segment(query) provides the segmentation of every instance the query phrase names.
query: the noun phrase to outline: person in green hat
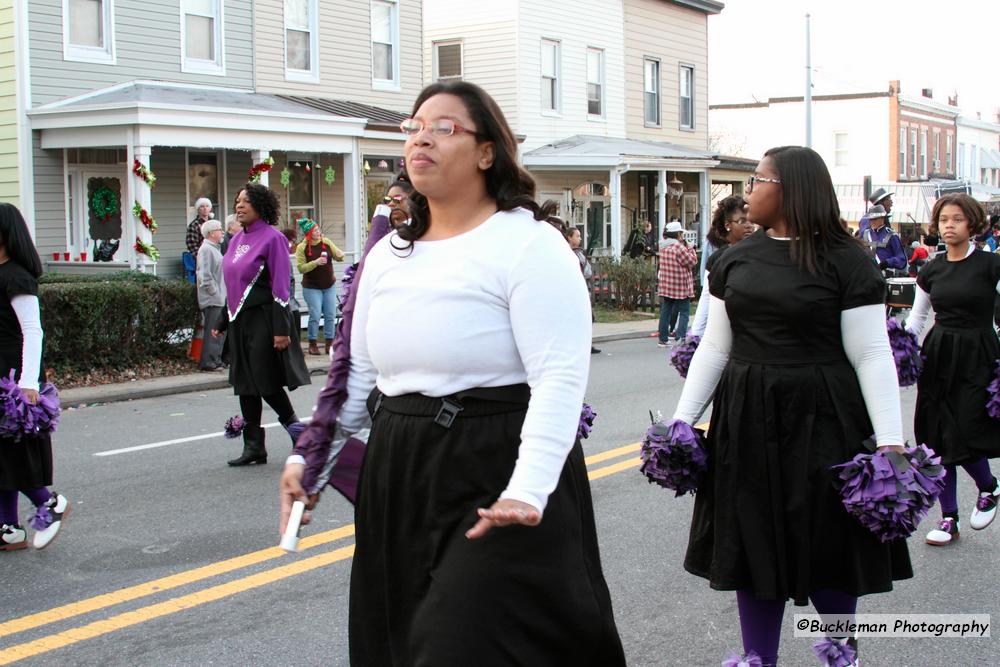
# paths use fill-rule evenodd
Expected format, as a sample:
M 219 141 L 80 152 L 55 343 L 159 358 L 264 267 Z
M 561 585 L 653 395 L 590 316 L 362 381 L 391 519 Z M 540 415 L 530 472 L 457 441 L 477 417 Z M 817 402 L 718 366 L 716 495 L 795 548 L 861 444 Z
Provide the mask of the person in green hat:
M 321 355 L 317 343 L 320 315 L 324 318 L 325 353 L 329 355 L 334 333 L 334 322 L 337 304 L 333 261 L 343 261 L 344 253 L 328 238 L 323 235 L 319 223 L 308 218 L 301 218 L 297 222 L 305 237 L 296 250 L 297 265 L 302 277 L 302 292 L 308 306 L 309 315 L 307 335 L 309 343 L 308 352 L 312 355 Z

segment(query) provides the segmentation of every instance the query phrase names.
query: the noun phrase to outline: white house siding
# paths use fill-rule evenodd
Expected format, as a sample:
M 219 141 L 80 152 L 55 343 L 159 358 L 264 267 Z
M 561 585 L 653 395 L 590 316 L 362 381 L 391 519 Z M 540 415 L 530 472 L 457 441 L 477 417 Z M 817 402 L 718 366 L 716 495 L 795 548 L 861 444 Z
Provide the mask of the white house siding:
M 708 148 L 708 95 L 707 14 L 682 7 L 665 0 L 624 0 L 625 68 L 626 101 L 625 106 L 628 138 L 664 141 L 703 150 Z M 647 56 L 660 59 L 661 127 L 646 127 L 644 120 L 644 60 Z M 684 130 L 679 128 L 679 68 L 680 64 L 693 65 L 695 69 L 694 112 L 694 130 Z
M 957 120 L 956 159 L 957 173 L 958 178 L 967 179 L 971 181 L 997 187 L 1000 176 L 997 169 L 988 169 L 983 165 L 981 160 L 980 149 L 984 149 L 996 151 L 1000 148 L 1000 124 L 987 122 L 979 120 L 960 116 Z M 964 148 L 964 152 L 960 153 L 959 148 Z
M 870 175 L 875 183 L 894 182 L 897 176 L 890 173 L 890 124 L 889 97 L 876 97 L 813 101 L 813 148 L 824 158 L 835 184 L 861 184 L 865 175 Z M 724 153 L 756 160 L 769 148 L 784 145 L 805 145 L 805 104 L 799 101 L 742 105 L 738 108 L 713 108 L 710 112 L 710 122 L 717 149 Z M 837 167 L 834 146 L 836 133 L 847 133 L 846 164 Z
M 0 5 L 0 200 L 19 206 L 18 125 L 17 106 L 17 68 L 16 64 L 14 7 L 12 0 L 1 0 Z
M 578 0 L 574 2 L 549 2 L 545 0 L 521 0 L 518 21 L 519 32 L 518 57 L 520 94 L 517 131 L 526 136 L 522 150 L 527 151 L 563 138 L 579 134 L 618 137 L 625 137 L 625 37 L 621 3 L 602 0 Z M 560 42 L 560 112 L 556 115 L 543 114 L 541 103 L 541 39 L 552 39 Z M 592 119 L 587 114 L 587 81 L 586 56 L 588 47 L 604 49 L 605 70 L 604 118 Z
M 518 132 L 518 115 L 519 96 L 517 70 L 518 66 L 517 2 L 493 2 L 478 4 L 472 12 L 464 0 L 424 0 L 424 63 L 423 74 L 425 82 L 433 83 L 433 42 L 447 40 L 461 40 L 463 45 L 462 61 L 463 79 L 483 87 L 499 104 L 509 124 Z
M 354 101 L 399 111 L 407 110 L 419 92 L 423 84 L 422 0 L 399 0 L 400 76 L 400 91 L 374 90 L 372 84 L 371 15 L 370 0 L 318 0 L 319 83 L 308 83 L 286 80 L 285 73 L 283 0 L 257 0 L 253 2 L 254 42 L 256 49 L 256 88 L 258 92 L 305 95 Z

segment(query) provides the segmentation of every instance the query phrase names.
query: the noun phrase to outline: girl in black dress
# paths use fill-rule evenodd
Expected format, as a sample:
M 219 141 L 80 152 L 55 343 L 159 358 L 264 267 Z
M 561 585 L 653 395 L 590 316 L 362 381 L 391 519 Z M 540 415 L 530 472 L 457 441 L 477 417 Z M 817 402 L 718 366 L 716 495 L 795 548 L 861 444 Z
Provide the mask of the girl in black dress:
M 737 194 L 722 199 L 717 206 L 706 238 L 714 251 L 705 262 L 705 269 L 702 281 L 702 288 L 692 325 L 687 336 L 702 336 L 707 320 L 709 297 L 708 281 L 712 270 L 722 256 L 724 250 L 748 236 L 754 231 L 755 225 L 749 221 L 745 208 L 746 204 L 745 199 Z
M 987 392 L 1000 352 L 1000 344 L 993 326 L 994 299 L 1000 289 L 1000 255 L 977 250 L 971 239 L 986 230 L 985 213 L 981 205 L 967 194 L 949 194 L 938 199 L 933 209 L 930 233 L 939 234 L 948 250 L 926 264 L 917 277 L 917 291 L 912 311 L 907 320 L 907 329 L 919 336 L 925 325 L 929 309 L 933 307 L 935 320 L 922 345 L 926 361 L 918 382 L 914 427 L 917 442 L 925 443 L 941 456 L 946 468 L 945 486 L 940 497 L 942 520 L 926 537 L 927 543 L 937 546 L 947 545 L 959 538 L 956 465 L 961 465 L 977 484 L 979 496 L 970 518 L 970 525 L 977 530 L 987 527 L 996 515 L 1000 486 L 991 472 L 988 459 L 1000 456 L 1000 421 L 991 418 L 986 410 Z
M 236 201 L 236 216 L 243 229 L 233 236 L 223 260 L 223 275 L 227 290 L 228 332 L 230 363 L 229 381 L 239 398 L 241 411 L 246 424 L 243 431 L 244 448 L 241 456 L 227 462 L 231 467 L 267 462 L 267 455 L 261 423 L 263 400 L 273 409 L 294 443 L 306 426 L 298 420 L 285 390 L 309 384 L 310 379 L 298 338 L 298 323 L 294 322 L 289 306 L 290 298 L 291 263 L 287 238 L 275 227 L 278 219 L 278 204 L 275 194 L 263 184 L 249 183 L 241 190 Z M 218 331 L 212 331 L 214 337 L 222 334 Z
M 42 273 L 42 265 L 20 211 L 9 203 L 0 203 L 0 373 L 7 378 L 13 370 L 15 379 L 29 402 L 37 403 L 40 384 L 45 380 L 41 361 L 43 332 L 40 323 L 37 279 Z M 26 532 L 19 522 L 18 509 L 18 493 L 24 493 L 37 508 L 32 525 L 36 530 L 33 541 L 35 548 L 45 548 L 55 537 L 71 507 L 65 497 L 48 489 L 52 482 L 52 453 L 50 435 L 46 432 L 33 436 L 24 436 L 18 442 L 10 438 L 0 438 L 0 551 L 21 549 L 27 546 Z
M 694 425 L 715 393 L 707 445 L 708 473 L 697 491 L 684 569 L 709 580 L 712 589 L 736 591 L 745 650 L 758 653 L 766 666 L 776 664 L 785 600 L 804 606 L 810 599 L 821 614 L 854 615 L 858 596 L 891 590 L 893 580 L 912 576 L 906 544 L 900 540 L 885 544 L 847 513 L 833 484 L 832 468 L 864 451 L 863 441 L 875 432 L 880 448 L 902 451 L 902 429 L 897 385 L 885 386 L 881 378 L 896 376 L 884 320 L 885 283 L 867 253 L 843 228 L 831 179 L 820 156 L 806 147 L 781 147 L 768 151 L 748 184 L 749 220 L 765 228 L 726 250 L 711 274 L 708 325 L 692 362 L 674 418 Z

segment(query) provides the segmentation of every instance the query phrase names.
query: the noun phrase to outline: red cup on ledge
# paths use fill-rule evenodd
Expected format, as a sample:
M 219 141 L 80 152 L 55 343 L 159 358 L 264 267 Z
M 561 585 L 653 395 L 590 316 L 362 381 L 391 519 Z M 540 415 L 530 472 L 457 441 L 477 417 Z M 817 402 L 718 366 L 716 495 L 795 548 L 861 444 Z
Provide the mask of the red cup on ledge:
M 80 255 L 80 261 L 82 262 L 86 262 L 87 260 L 87 253 L 85 252 L 81 252 Z
M 65 252 L 64 251 L 63 256 L 64 261 L 70 261 L 71 257 L 71 253 L 69 252 Z
M 60 253 L 58 252 L 53 252 L 53 261 L 58 261 L 60 256 Z

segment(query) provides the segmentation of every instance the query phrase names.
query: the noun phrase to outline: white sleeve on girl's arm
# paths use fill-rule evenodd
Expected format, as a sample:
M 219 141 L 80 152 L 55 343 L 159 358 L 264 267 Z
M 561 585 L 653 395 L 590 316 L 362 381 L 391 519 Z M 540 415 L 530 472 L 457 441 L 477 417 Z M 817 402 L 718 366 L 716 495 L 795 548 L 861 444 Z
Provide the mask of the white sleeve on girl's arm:
M 21 389 L 39 390 L 39 381 L 43 333 L 41 328 L 39 302 L 37 296 L 33 295 L 20 294 L 11 298 L 11 304 L 19 322 L 23 338 L 22 351 L 21 373 L 19 383 Z
M 688 374 L 673 417 L 693 425 L 702 415 L 709 404 L 722 373 L 728 361 L 732 343 L 732 331 L 724 300 L 709 295 L 708 317 L 705 332 L 691 362 Z
M 902 425 L 899 390 L 895 365 L 885 324 L 885 310 L 882 304 L 874 304 L 841 311 L 841 335 L 845 354 L 855 370 L 870 419 L 874 427 L 877 445 L 882 446 L 903 444 Z
M 371 300 L 374 279 L 366 261 L 366 267 L 361 271 L 361 275 L 355 287 L 358 291 L 354 307 L 353 317 L 350 335 L 350 369 L 347 382 L 348 396 L 342 407 L 338 418 L 342 428 L 347 433 L 352 434 L 366 426 L 369 418 L 366 403 L 368 397 L 376 383 L 377 371 L 371 361 L 367 347 L 366 327 Z
M 508 300 L 511 328 L 531 392 L 522 429 L 517 461 L 507 486 L 499 498 L 523 501 L 543 513 L 549 496 L 556 487 L 568 456 L 575 443 L 581 409 L 589 373 L 591 337 L 590 301 L 577 259 L 559 235 L 546 230 L 526 246 L 508 277 Z
M 703 280 L 701 294 L 698 301 L 694 318 L 693 323 L 689 329 L 688 334 L 694 336 L 703 336 L 707 322 L 710 298 L 709 283 L 709 275 L 706 270 Z
M 915 297 L 913 306 L 905 322 L 905 329 L 919 338 L 926 325 L 931 308 L 931 304 L 929 294 L 917 284 L 915 290 Z M 998 284 L 998 291 L 1000 291 L 1000 284 Z

